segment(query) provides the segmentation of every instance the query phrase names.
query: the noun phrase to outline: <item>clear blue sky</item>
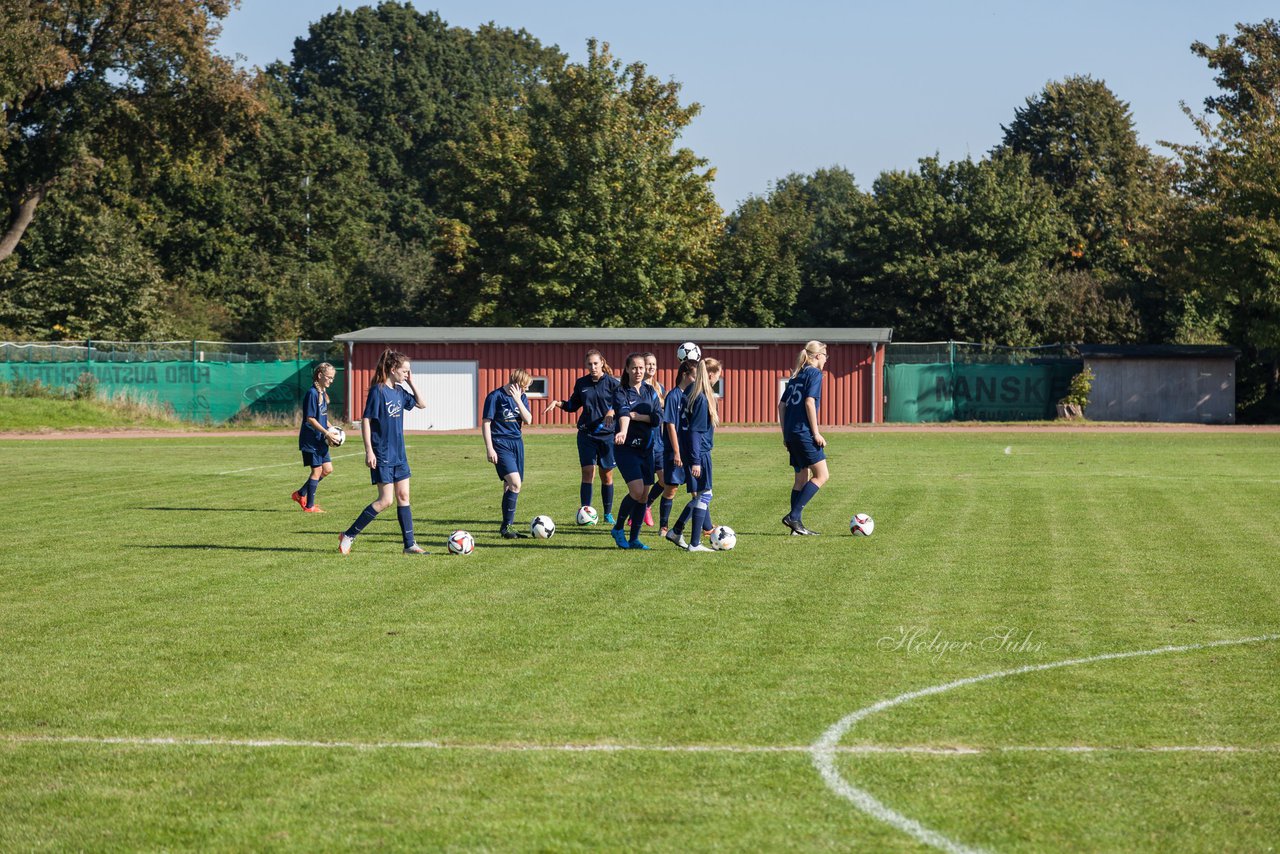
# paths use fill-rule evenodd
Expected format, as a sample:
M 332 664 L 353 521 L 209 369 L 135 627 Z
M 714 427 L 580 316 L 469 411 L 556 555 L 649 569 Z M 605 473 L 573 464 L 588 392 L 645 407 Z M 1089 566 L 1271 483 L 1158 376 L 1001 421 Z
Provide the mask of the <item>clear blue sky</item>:
M 1219 33 L 1234 34 L 1234 25 L 1280 15 L 1280 8 L 1256 0 L 1135 2 L 1046 2 L 1039 0 L 828 2 L 824 0 L 648 0 L 644 2 L 491 0 L 444 0 L 413 4 L 421 11 L 436 10 L 448 24 L 472 29 L 487 21 L 528 32 L 581 62 L 589 37 L 609 42 L 618 59 L 644 62 L 653 75 L 681 82 L 684 102 L 696 101 L 704 107 L 681 141 L 717 168 L 715 192 L 727 211 L 750 195 L 763 195 L 779 177 L 834 165 L 848 167 L 864 189 L 884 170 L 913 168 L 920 157 L 938 154 L 945 160 L 982 156 L 1000 140 L 1002 124 L 1048 81 L 1079 73 L 1101 79 L 1131 107 L 1140 140 L 1160 153 L 1157 141 L 1192 142 L 1195 136 L 1178 102 L 1197 108 L 1215 89 L 1209 68 L 1188 49 L 1195 39 L 1212 43 Z M 294 39 L 305 35 L 310 23 L 339 7 L 337 0 L 245 0 L 225 21 L 219 50 L 258 67 L 291 56 Z

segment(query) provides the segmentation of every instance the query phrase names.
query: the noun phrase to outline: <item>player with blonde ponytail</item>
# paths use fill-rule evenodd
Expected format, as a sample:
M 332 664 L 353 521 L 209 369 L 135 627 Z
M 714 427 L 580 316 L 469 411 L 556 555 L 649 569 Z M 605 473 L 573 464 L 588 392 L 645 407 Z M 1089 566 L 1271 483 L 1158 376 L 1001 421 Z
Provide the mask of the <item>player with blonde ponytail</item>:
M 304 465 L 310 469 L 308 478 L 301 487 L 290 496 L 305 512 L 316 513 L 324 512 L 315 502 L 316 491 L 321 480 L 334 471 L 328 448 L 337 441 L 336 434 L 328 422 L 327 413 L 330 400 L 328 390 L 336 376 L 336 369 L 329 362 L 322 362 L 313 370 L 313 384 L 306 394 L 303 403 L 303 414 L 298 441 Z
M 802 514 L 805 507 L 829 478 L 825 452 L 826 440 L 819 431 L 817 414 L 821 399 L 822 373 L 827 360 L 827 346 L 818 340 L 808 341 L 798 355 L 795 368 L 778 403 L 778 416 L 785 446 L 788 450 L 795 476 L 791 498 L 791 510 L 781 519 L 794 535 L 817 535 L 803 524 Z
M 712 461 L 711 454 L 714 443 L 714 432 L 719 420 L 714 388 L 722 369 L 721 363 L 713 358 L 706 358 L 697 363 L 692 382 L 686 393 L 677 434 L 679 443 L 679 455 L 683 462 L 686 475 L 686 487 L 691 497 L 676 523 L 665 535 L 669 541 L 690 552 L 709 552 L 713 550 L 701 543 L 703 531 L 712 527 L 709 508 L 713 495 Z M 682 535 L 686 521 L 691 525 L 691 541 L 686 543 Z

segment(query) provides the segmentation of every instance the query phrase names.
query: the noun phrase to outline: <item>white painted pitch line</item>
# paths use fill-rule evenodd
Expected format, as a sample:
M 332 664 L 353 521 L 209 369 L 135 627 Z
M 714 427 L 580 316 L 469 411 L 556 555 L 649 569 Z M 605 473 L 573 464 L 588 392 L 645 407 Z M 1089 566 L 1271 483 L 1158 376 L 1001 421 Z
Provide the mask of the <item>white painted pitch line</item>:
M 1030 673 L 1106 661 L 1184 652 L 1278 640 L 1280 633 L 1253 637 L 1125 652 L 1111 653 L 998 671 L 966 678 L 905 693 L 850 713 L 827 730 L 810 748 L 813 763 L 828 787 L 868 815 L 909 835 L 921 842 L 952 854 L 967 854 L 983 851 L 955 841 L 883 804 L 869 792 L 851 784 L 840 775 L 835 763 L 839 742 L 857 723 L 874 714 L 914 700 L 982 682 Z
M 174 747 L 204 746 L 246 748 L 290 748 L 367 751 L 386 750 L 421 750 L 511 753 L 527 752 L 612 753 L 631 752 L 741 754 L 810 753 L 809 745 L 732 745 L 728 744 L 656 745 L 606 743 L 549 744 L 499 743 L 454 743 L 434 741 L 404 741 L 370 742 L 279 739 L 234 739 L 203 737 L 58 736 L 50 735 L 3 734 L 0 741 L 18 744 L 78 744 Z M 1082 745 L 1042 746 L 1020 745 L 983 747 L 911 745 L 837 745 L 834 752 L 853 755 L 906 754 L 948 757 L 986 755 L 1016 752 L 1073 753 L 1151 753 L 1174 752 L 1214 753 L 1280 753 L 1280 745 L 1248 746 L 1213 745 L 1157 746 L 1096 746 Z
M 283 463 L 251 467 L 242 469 L 217 472 L 216 475 L 228 475 L 279 467 L 296 467 L 301 465 L 297 462 Z M 331 459 L 339 459 L 363 455 L 363 451 L 331 456 Z

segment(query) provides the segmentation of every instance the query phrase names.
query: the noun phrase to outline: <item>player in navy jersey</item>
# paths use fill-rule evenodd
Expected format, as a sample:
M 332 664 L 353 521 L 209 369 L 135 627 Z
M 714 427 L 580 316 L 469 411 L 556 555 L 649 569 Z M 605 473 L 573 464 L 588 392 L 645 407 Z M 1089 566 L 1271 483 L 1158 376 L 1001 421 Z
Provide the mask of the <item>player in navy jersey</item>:
M 817 414 L 821 399 L 822 373 L 827 360 L 827 346 L 815 340 L 808 342 L 798 356 L 795 368 L 785 387 L 778 405 L 778 413 L 784 444 L 788 450 L 795 477 L 791 498 L 791 510 L 781 519 L 794 535 L 817 535 L 803 524 L 802 514 L 805 507 L 829 478 L 825 450 L 826 440 L 819 431 Z
M 714 389 L 723 368 L 717 359 L 703 359 L 695 370 L 692 383 L 685 392 L 678 435 L 681 457 L 685 465 L 686 485 L 690 500 L 676 523 L 666 535 L 668 540 L 690 552 L 708 552 L 713 550 L 701 543 L 704 530 L 711 527 L 709 508 L 713 495 L 713 479 L 711 453 L 714 445 L 714 432 L 719 419 Z M 686 522 L 691 523 L 691 542 L 686 543 L 682 535 Z
M 378 496 L 340 537 L 339 551 L 343 554 L 349 554 L 356 537 L 382 510 L 395 503 L 403 538 L 404 553 L 418 555 L 426 553 L 415 541 L 410 503 L 410 473 L 404 441 L 403 414 L 408 409 L 425 406 L 425 401 L 413 382 L 409 359 L 404 354 L 388 349 L 380 356 L 366 401 L 361 428 L 367 465 L 371 473 L 371 481 L 378 491 Z
M 589 350 L 584 360 L 588 373 L 577 379 L 570 399 L 550 401 L 544 412 L 559 408 L 567 412 L 581 411 L 577 421 L 577 444 L 582 476 L 580 491 L 580 505 L 591 505 L 595 473 L 598 465 L 601 475 L 601 488 L 605 522 L 613 523 L 613 470 L 616 466 L 613 440 L 615 417 L 612 403 L 620 382 L 612 375 L 599 350 Z
M 328 450 L 335 440 L 327 418 L 329 399 L 327 390 L 334 380 L 336 373 L 334 366 L 324 361 L 313 370 L 313 384 L 304 397 L 302 420 L 297 443 L 302 455 L 303 465 L 310 468 L 308 478 L 301 487 L 289 496 L 306 512 L 321 513 L 326 512 L 315 504 L 315 496 L 320 480 L 332 473 L 333 467 Z
M 628 493 L 620 503 L 618 517 L 611 532 L 616 544 L 621 548 L 648 550 L 647 546 L 639 540 L 648 492 L 654 481 L 654 463 L 653 446 L 658 429 L 661 425 L 661 408 L 656 391 L 644 382 L 645 368 L 643 355 L 633 352 L 627 358 L 623 382 L 615 394 L 614 407 L 617 416 L 615 438 L 617 466 L 627 486 Z M 623 525 L 630 521 L 630 536 L 624 533 Z
M 686 482 L 686 474 L 678 438 L 678 430 L 684 416 L 683 411 L 685 396 L 699 367 L 696 361 L 683 361 L 680 366 L 675 386 L 667 392 L 664 402 L 662 432 L 664 436 L 662 467 L 664 488 L 660 506 L 660 536 L 666 537 L 668 533 L 670 514 L 678 487 Z M 675 543 L 683 548 L 688 545 Z
M 652 527 L 654 523 L 651 511 L 652 502 L 664 493 L 666 487 L 663 477 L 663 458 L 665 449 L 664 430 L 655 431 L 654 450 L 655 481 L 647 497 L 643 519 L 646 526 Z M 645 384 L 649 385 L 657 394 L 660 405 L 665 405 L 666 390 L 657 379 L 658 364 L 656 354 L 645 351 L 642 355 L 645 366 Z
M 524 472 L 524 448 L 521 428 L 532 421 L 526 392 L 532 381 L 531 374 L 518 368 L 511 372 L 508 384 L 491 392 L 485 399 L 482 414 L 482 431 L 488 461 L 496 466 L 498 477 L 503 481 L 501 536 L 506 539 L 515 539 L 528 536 L 512 528 Z

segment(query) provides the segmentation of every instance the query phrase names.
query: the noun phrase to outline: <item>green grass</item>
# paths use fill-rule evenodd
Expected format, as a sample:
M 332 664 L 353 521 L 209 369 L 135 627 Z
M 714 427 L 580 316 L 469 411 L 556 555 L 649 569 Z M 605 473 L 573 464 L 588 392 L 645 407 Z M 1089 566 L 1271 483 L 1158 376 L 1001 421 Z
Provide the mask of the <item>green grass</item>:
M 44 432 L 56 430 L 111 429 L 128 428 L 171 429 L 190 429 L 190 425 L 185 424 L 154 406 L 138 404 L 129 400 L 110 401 L 99 399 L 74 400 L 50 397 L 28 397 L 0 395 L 0 432 Z
M 832 434 L 832 480 L 804 514 L 821 538 L 789 538 L 780 524 L 791 482 L 782 445 L 772 434 L 724 434 L 717 443 L 715 518 L 740 534 L 734 552 L 691 556 L 654 541 L 647 554 L 616 550 L 603 529 L 573 526 L 578 477 L 571 435 L 531 436 L 519 519 L 546 512 L 560 524 L 554 540 L 507 542 L 495 536 L 499 485 L 478 437 L 411 437 L 415 520 L 429 557 L 402 557 L 394 514 L 384 512 L 343 559 L 336 538 L 374 495 L 356 449 L 341 448 L 318 496 L 328 515 L 304 515 L 286 498 L 304 475 L 289 437 L 0 442 L 0 509 L 9 527 L 0 585 L 0 850 L 204 849 L 919 850 L 920 844 L 830 792 L 805 752 L 573 752 L 511 748 L 575 745 L 807 747 L 845 714 L 906 692 L 1000 670 L 1103 654 L 1280 632 L 1279 444 L 1269 434 Z M 839 754 L 840 773 L 884 803 L 962 844 L 997 850 L 1268 850 L 1280 836 L 1279 641 L 1082 665 L 983 682 L 906 703 L 863 720 L 842 744 L 981 748 L 980 754 Z M 113 744 L 34 740 L 75 736 L 380 743 L 437 741 L 448 750 Z M 459 526 L 477 535 L 475 555 L 445 557 L 443 539 Z M 844 528 L 854 510 L 876 517 L 875 537 L 855 540 Z M 1231 746 L 1233 754 L 1140 751 L 1165 746 Z M 1113 747 L 1089 753 L 1007 751 L 1003 747 Z M 1013 650 L 985 640 L 1004 627 L 1028 642 Z M 885 641 L 916 630 L 934 649 Z

